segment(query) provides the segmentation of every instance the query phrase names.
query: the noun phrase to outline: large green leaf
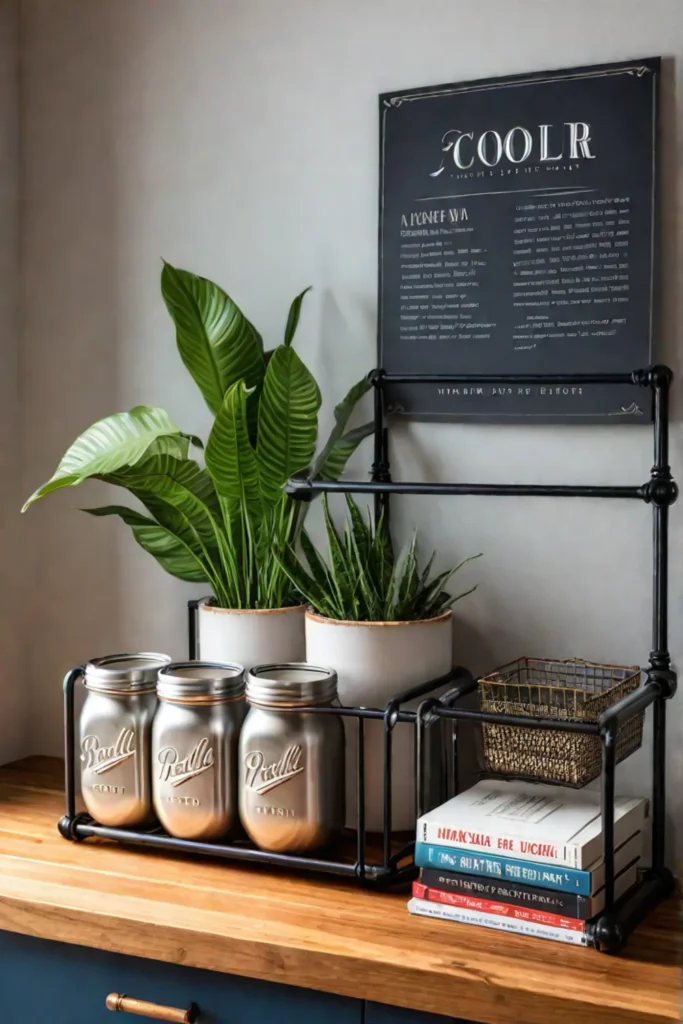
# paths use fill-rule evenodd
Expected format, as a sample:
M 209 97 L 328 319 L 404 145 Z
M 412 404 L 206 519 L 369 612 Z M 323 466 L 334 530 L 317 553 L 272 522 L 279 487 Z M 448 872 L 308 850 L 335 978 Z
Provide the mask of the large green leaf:
M 369 422 L 345 434 L 347 423 L 357 403 L 372 387 L 370 379 L 366 376 L 351 387 L 344 399 L 334 408 L 335 423 L 326 442 L 313 463 L 310 474 L 313 479 L 320 478 L 327 480 L 335 480 L 340 476 L 348 459 L 360 442 L 374 430 L 373 422 Z
M 142 548 L 154 557 L 165 571 L 182 580 L 189 582 L 209 582 L 206 571 L 200 561 L 177 537 L 153 520 L 124 506 L 105 506 L 103 507 L 82 509 L 89 514 L 98 517 L 117 516 L 125 523 L 130 526 L 135 539 Z
M 103 476 L 105 481 L 125 487 L 138 497 L 161 524 L 167 526 L 184 539 L 196 535 L 199 539 L 212 543 L 215 538 L 214 519 L 219 513 L 217 498 L 210 476 L 192 460 L 180 460 L 170 455 L 157 455 L 144 459 L 134 467 L 127 467 L 117 473 Z
M 320 479 L 330 481 L 338 480 L 342 474 L 352 454 L 363 440 L 374 432 L 374 422 L 368 422 L 350 430 L 336 441 L 316 476 Z
M 179 458 L 172 452 L 149 452 L 136 465 L 124 467 L 115 473 L 102 475 L 103 479 L 132 489 L 140 486 L 149 478 L 167 479 L 171 483 L 177 483 L 190 490 L 193 494 L 214 511 L 218 510 L 217 498 L 211 478 L 206 470 L 202 469 L 196 461 L 186 458 Z
M 291 346 L 300 318 L 301 308 L 305 294 L 309 291 L 311 286 L 309 286 L 297 296 L 296 296 L 291 305 L 285 330 L 284 345 L 287 347 Z
M 190 460 L 181 461 L 171 456 L 155 456 L 120 472 L 102 478 L 109 482 L 125 487 L 143 503 L 159 525 L 170 533 L 190 553 L 201 563 L 218 599 L 226 601 L 226 588 L 231 572 L 225 561 L 226 539 L 222 530 L 219 502 L 209 474 Z
M 259 405 L 257 455 L 263 495 L 267 503 L 274 504 L 281 497 L 283 485 L 292 474 L 310 465 L 315 448 L 321 395 L 315 379 L 292 347 L 278 346 L 269 362 Z
M 162 295 L 176 328 L 177 345 L 183 362 L 197 384 L 211 411 L 217 416 L 226 393 L 237 381 L 243 380 L 250 389 L 261 384 L 265 370 L 262 338 L 233 301 L 221 288 L 211 281 L 164 263 L 161 278 Z
M 229 388 L 217 415 L 205 449 L 206 465 L 224 510 L 230 515 L 236 505 L 257 523 L 263 519 L 264 510 L 261 483 L 256 455 L 250 442 L 246 414 L 246 404 L 249 391 L 241 381 Z
M 81 434 L 66 452 L 52 477 L 32 494 L 23 507 L 23 512 L 34 502 L 50 492 L 69 486 L 74 486 L 91 477 L 115 472 L 126 466 L 134 465 L 154 446 L 155 452 L 170 451 L 180 455 L 186 438 L 164 410 L 158 407 L 138 406 L 129 411 L 115 414 L 98 421 Z

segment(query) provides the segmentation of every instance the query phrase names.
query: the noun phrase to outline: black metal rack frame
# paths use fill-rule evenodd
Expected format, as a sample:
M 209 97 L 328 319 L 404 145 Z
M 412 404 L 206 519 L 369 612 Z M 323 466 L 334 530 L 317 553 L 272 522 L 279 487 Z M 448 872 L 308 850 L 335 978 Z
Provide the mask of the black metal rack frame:
M 175 839 L 158 828 L 116 828 L 100 825 L 76 807 L 75 688 L 85 669 L 81 665 L 71 670 L 64 679 L 65 760 L 66 809 L 58 827 L 64 838 L 74 841 L 97 837 L 139 846 L 351 878 L 365 885 L 383 886 L 414 878 L 416 871 L 412 858 L 414 841 L 392 851 L 392 736 L 397 723 L 410 723 L 416 731 L 416 816 L 426 810 L 426 771 L 432 739 L 428 726 L 435 721 L 471 721 L 591 734 L 601 737 L 603 754 L 601 793 L 606 901 L 602 915 L 588 924 L 588 939 L 596 949 L 615 953 L 642 918 L 673 889 L 673 877 L 665 865 L 665 801 L 666 703 L 676 692 L 676 674 L 672 671 L 668 646 L 668 511 L 679 495 L 668 465 L 668 395 L 673 373 L 665 366 L 656 366 L 629 374 L 468 376 L 464 375 L 392 375 L 376 369 L 370 376 L 374 389 L 374 458 L 371 481 L 321 481 L 299 474 L 288 483 L 287 492 L 297 500 L 311 500 L 317 492 L 373 493 L 376 515 L 388 511 L 390 494 L 501 495 L 604 498 L 642 500 L 653 507 L 653 593 L 652 644 L 645 684 L 603 713 L 597 723 L 559 721 L 467 710 L 459 705 L 464 696 L 477 690 L 478 683 L 465 668 L 454 668 L 448 675 L 415 686 L 397 695 L 385 708 L 311 707 L 300 710 L 313 714 L 334 714 L 357 721 L 358 738 L 356 766 L 357 811 L 355 857 L 334 856 L 338 850 L 326 851 L 327 856 L 312 857 L 266 852 L 241 838 L 222 844 Z M 559 385 L 570 384 L 629 384 L 652 389 L 654 405 L 654 461 L 649 480 L 639 486 L 418 483 L 396 483 L 391 480 L 388 452 L 388 431 L 384 408 L 384 387 L 403 383 Z M 614 813 L 617 731 L 626 721 L 652 704 L 654 713 L 652 772 L 652 864 L 637 887 L 619 901 L 614 900 Z M 384 786 L 382 856 L 373 858 L 365 827 L 365 721 L 383 721 Z M 190 656 L 196 657 L 196 600 L 189 602 Z M 448 685 L 446 696 L 434 696 L 435 691 Z M 416 711 L 405 705 L 422 697 Z
M 653 555 L 652 644 L 645 684 L 604 712 L 597 723 L 561 721 L 467 710 L 457 706 L 459 699 L 476 688 L 478 683 L 464 684 L 448 703 L 433 697 L 424 700 L 417 711 L 418 795 L 425 747 L 425 723 L 428 717 L 584 733 L 602 738 L 601 806 L 605 871 L 605 908 L 588 926 L 588 939 L 595 948 L 611 953 L 619 949 L 633 929 L 658 902 L 673 891 L 674 879 L 665 864 L 666 782 L 666 702 L 673 696 L 677 686 L 668 648 L 668 514 L 679 493 L 669 467 L 669 392 L 673 374 L 667 366 L 659 365 L 629 373 L 609 374 L 507 375 L 389 374 L 380 368 L 373 372 L 375 422 L 373 475 L 370 481 L 321 481 L 298 473 L 286 488 L 291 497 L 310 501 L 317 492 L 372 493 L 375 497 L 375 515 L 387 514 L 390 494 L 574 497 L 641 500 L 653 507 Z M 390 472 L 387 422 L 384 410 L 384 390 L 387 386 L 409 383 L 463 385 L 509 384 L 518 385 L 575 385 L 624 384 L 651 389 L 653 399 L 654 458 L 649 480 L 639 486 L 489 484 L 392 482 Z M 652 864 L 635 890 L 618 901 L 614 901 L 614 814 L 617 732 L 625 722 L 652 704 L 653 708 L 652 801 Z

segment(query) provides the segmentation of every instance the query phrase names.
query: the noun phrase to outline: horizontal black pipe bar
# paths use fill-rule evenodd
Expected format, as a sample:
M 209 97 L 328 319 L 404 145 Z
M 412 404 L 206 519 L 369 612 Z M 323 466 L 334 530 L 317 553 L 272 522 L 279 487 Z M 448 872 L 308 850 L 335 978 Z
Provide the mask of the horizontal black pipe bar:
M 456 483 L 389 482 L 361 481 L 329 481 L 305 479 L 292 477 L 285 486 L 286 493 L 294 498 L 307 498 L 316 493 L 388 493 L 435 495 L 525 496 L 602 498 L 648 500 L 649 495 L 647 486 L 562 485 L 488 484 Z
M 386 710 L 374 708 L 350 707 L 327 705 L 305 706 L 295 708 L 298 713 L 328 715 L 349 718 L 359 718 L 375 720 L 384 720 L 386 716 Z M 392 716 L 392 723 L 398 722 L 413 723 L 416 719 L 416 711 L 396 711 Z
M 491 724 L 515 726 L 532 729 L 549 729 L 593 735 L 599 735 L 600 729 L 598 723 L 577 721 L 557 720 L 549 718 L 538 718 L 527 716 L 462 709 L 454 707 L 444 707 L 438 705 L 431 710 L 436 717 L 460 720 L 469 720 Z
M 606 384 L 643 386 L 649 383 L 648 370 L 638 370 L 629 373 L 581 374 L 557 374 L 553 375 L 531 374 L 395 374 L 376 371 L 372 381 L 385 385 L 419 383 L 478 385 L 502 383 L 521 385 L 602 385 Z
M 416 711 L 401 710 L 399 706 L 451 683 L 457 684 L 452 688 L 457 689 L 457 699 L 477 688 L 477 682 L 465 668 L 455 666 L 450 672 L 410 688 L 398 694 L 384 709 L 369 707 L 349 707 L 333 705 L 303 706 L 297 709 L 298 713 L 338 716 L 346 718 L 359 718 L 375 720 L 384 720 L 390 709 L 392 725 L 397 722 L 413 724 L 416 720 Z
M 468 674 L 470 678 L 467 678 L 442 695 L 439 701 L 439 706 L 447 706 L 455 703 L 471 693 L 477 691 L 479 687 L 478 679 Z M 449 704 L 443 704 L 446 700 Z
M 295 869 L 318 871 L 341 876 L 354 877 L 363 872 L 367 878 L 377 879 L 390 872 L 377 865 L 363 865 L 277 853 L 244 847 L 230 846 L 176 838 L 157 833 L 145 833 L 87 823 L 78 823 L 74 830 L 78 839 L 98 837 L 135 845 L 166 849 L 181 853 L 207 855 L 233 860 L 275 865 Z
M 391 701 L 391 705 L 397 708 L 401 705 L 429 693 L 461 678 L 469 678 L 470 674 L 462 667 L 454 666 L 449 672 L 441 676 L 413 686 L 405 690 L 398 693 Z
M 620 726 L 653 703 L 656 698 L 661 695 L 661 687 L 655 682 L 647 682 L 640 688 L 635 690 L 607 709 L 599 716 L 598 723 L 601 730 L 612 728 L 616 725 Z

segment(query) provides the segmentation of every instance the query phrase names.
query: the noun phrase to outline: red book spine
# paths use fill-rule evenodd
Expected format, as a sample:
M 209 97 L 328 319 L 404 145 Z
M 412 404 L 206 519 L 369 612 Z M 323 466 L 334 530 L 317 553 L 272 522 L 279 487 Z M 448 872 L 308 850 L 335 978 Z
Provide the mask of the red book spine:
M 517 906 L 469 896 L 464 894 L 430 888 L 418 881 L 413 881 L 413 897 L 494 915 L 581 932 L 585 931 L 585 922 L 579 919 L 565 917 L 561 915 L 521 906 Z

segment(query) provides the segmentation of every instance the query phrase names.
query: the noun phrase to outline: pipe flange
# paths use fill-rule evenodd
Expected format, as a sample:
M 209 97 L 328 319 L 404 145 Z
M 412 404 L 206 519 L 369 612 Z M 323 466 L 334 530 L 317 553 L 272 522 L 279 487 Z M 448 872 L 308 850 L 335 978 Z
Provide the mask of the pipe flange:
M 65 839 L 76 842 L 83 841 L 83 837 L 79 836 L 76 831 L 78 825 L 90 821 L 90 817 L 88 814 L 81 812 L 72 817 L 65 815 L 59 820 L 57 827 L 59 832 Z

